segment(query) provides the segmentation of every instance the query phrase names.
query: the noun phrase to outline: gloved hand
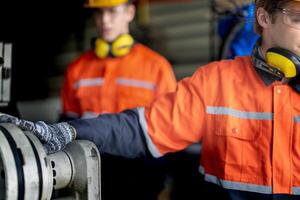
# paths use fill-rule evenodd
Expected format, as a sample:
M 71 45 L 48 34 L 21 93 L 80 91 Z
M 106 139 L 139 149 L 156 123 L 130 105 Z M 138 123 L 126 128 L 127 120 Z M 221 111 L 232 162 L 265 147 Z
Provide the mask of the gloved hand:
M 17 118 L 13 116 L 5 114 L 1 114 L 0 117 L 0 123 L 10 123 L 14 124 L 20 128 L 25 131 L 29 131 L 33 133 L 42 142 L 45 149 L 48 154 L 57 152 L 58 151 L 63 149 L 66 145 L 67 144 L 76 138 L 76 130 L 72 126 L 65 122 L 61 123 L 53 124 L 47 124 L 43 121 L 39 121 L 35 123 Z

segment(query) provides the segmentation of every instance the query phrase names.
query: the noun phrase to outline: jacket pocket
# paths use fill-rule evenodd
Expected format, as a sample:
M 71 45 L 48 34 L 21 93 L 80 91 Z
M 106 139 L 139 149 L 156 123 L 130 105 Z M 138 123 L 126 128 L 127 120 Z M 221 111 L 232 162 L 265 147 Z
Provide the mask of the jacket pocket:
M 214 118 L 216 126 L 214 130 L 213 138 L 216 152 L 216 158 L 225 163 L 230 164 L 226 166 L 229 167 L 231 163 L 231 168 L 241 169 L 241 166 L 247 166 L 245 165 L 253 166 L 257 167 L 257 165 L 260 161 L 261 157 L 261 152 L 259 143 L 259 139 L 261 135 L 262 124 L 261 120 L 246 119 L 242 119 L 226 115 L 219 115 Z
M 222 137 L 229 137 L 234 138 L 239 140 L 250 141 L 255 141 L 260 135 L 261 131 L 261 121 L 259 120 L 247 119 L 241 119 L 229 116 L 223 115 L 219 115 L 221 116 L 216 116 L 215 120 L 217 125 L 215 132 L 216 135 Z

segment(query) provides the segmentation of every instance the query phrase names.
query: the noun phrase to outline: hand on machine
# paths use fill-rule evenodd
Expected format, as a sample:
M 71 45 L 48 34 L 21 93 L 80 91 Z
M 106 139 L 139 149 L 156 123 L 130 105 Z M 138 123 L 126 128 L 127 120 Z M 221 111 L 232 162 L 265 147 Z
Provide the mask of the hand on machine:
M 31 132 L 42 142 L 45 149 L 48 154 L 56 152 L 62 150 L 66 145 L 67 144 L 76 138 L 76 132 L 74 128 L 70 125 L 69 124 L 64 122 L 56 124 L 49 125 L 42 121 L 39 121 L 35 123 L 21 119 L 15 117 L 10 115 L 4 114 L 0 114 L 0 123 L 11 123 L 17 126 L 23 130 L 23 131 L 27 131 Z
M 101 199 L 100 170 L 100 156 L 97 147 L 92 142 L 83 140 L 73 141 L 76 136 L 75 129 L 67 123 L 61 123 L 49 125 L 41 121 L 35 123 L 17 118 L 13 116 L 5 114 L 0 114 L 0 200 L 39 200 L 62 199 L 70 199 L 79 200 L 83 199 L 92 200 L 96 200 Z M 59 191 L 63 189 L 63 193 L 55 192 L 53 196 L 54 189 Z

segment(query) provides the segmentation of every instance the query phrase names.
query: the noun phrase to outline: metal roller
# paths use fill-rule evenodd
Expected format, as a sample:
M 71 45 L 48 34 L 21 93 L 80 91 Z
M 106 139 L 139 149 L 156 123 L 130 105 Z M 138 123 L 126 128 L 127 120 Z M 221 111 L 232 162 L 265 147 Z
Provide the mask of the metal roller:
M 74 199 L 78 200 L 85 199 L 92 200 L 101 199 L 100 170 L 100 156 L 96 146 L 92 143 L 88 141 L 75 141 L 71 143 L 62 151 L 49 155 L 46 154 L 40 141 L 30 132 L 24 132 L 14 125 L 10 124 L 0 124 L 0 200 L 35 200 L 64 199 Z M 61 189 L 66 189 L 61 197 L 59 192 L 55 192 L 55 197 L 52 195 L 54 191 L 58 191 Z

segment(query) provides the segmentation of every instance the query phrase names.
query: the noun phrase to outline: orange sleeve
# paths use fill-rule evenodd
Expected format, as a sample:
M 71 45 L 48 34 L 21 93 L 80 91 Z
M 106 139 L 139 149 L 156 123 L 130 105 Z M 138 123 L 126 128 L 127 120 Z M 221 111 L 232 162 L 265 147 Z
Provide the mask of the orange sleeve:
M 186 78 L 180 81 L 178 84 L 175 92 L 165 94 L 156 99 L 150 106 L 144 110 L 144 117 L 140 113 L 140 118 L 144 118 L 144 124 L 141 119 L 141 123 L 145 134 L 146 134 L 147 144 L 149 149 L 154 156 L 159 156 L 169 152 L 179 151 L 191 144 L 200 141 L 204 130 L 205 107 L 203 98 L 200 94 L 202 90 L 202 74 L 201 69 L 190 78 Z M 155 153 L 152 152 L 159 152 Z
M 66 71 L 64 77 L 63 85 L 61 91 L 61 98 L 63 110 L 63 114 L 67 114 L 66 115 L 70 114 L 79 115 L 76 117 L 80 116 L 80 111 L 79 107 L 78 102 L 75 95 L 74 80 L 74 78 L 72 74 L 69 66 Z

